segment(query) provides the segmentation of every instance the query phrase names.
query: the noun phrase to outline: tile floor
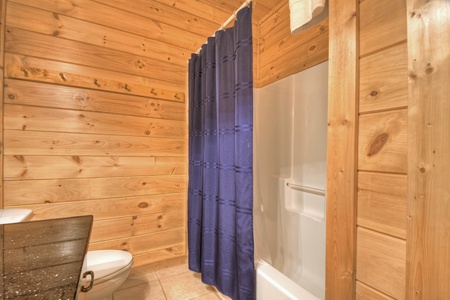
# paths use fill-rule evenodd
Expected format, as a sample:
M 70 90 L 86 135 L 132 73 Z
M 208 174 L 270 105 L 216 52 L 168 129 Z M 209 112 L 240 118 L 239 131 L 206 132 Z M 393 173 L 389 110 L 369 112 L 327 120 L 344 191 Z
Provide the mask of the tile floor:
M 187 264 L 177 266 L 142 275 L 131 275 L 127 280 L 113 295 L 113 300 L 202 300 L 231 300 L 231 298 L 225 296 L 218 292 L 214 287 L 206 285 L 201 282 L 200 275 L 189 270 Z

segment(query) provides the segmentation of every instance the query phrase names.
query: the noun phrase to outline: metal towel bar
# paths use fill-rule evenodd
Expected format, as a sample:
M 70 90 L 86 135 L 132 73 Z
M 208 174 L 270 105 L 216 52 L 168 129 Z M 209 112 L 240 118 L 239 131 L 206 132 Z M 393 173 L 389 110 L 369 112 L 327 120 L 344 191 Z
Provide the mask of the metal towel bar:
M 287 186 L 295 190 L 301 191 L 304 192 L 321 196 L 325 196 L 325 190 L 308 187 L 300 185 L 293 184 L 291 183 L 287 183 Z

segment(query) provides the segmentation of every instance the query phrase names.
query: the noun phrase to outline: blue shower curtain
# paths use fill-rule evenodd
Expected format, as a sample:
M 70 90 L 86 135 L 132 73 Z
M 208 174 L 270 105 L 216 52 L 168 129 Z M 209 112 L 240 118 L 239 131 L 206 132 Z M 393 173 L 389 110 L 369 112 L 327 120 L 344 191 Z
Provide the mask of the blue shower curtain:
M 189 62 L 189 159 L 188 224 L 189 267 L 193 271 L 200 272 L 204 283 L 216 286 L 219 291 L 235 300 L 255 299 L 255 282 L 253 224 L 253 173 L 252 168 L 253 94 L 252 32 L 251 6 L 238 11 L 234 28 L 216 32 L 215 37 L 210 37 L 198 55 L 193 53 Z

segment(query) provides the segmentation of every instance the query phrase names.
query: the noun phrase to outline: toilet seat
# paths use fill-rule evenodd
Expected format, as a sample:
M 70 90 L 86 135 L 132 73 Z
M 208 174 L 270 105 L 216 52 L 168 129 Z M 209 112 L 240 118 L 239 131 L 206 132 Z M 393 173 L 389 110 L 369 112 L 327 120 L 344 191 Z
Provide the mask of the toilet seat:
M 128 270 L 133 261 L 132 255 L 128 251 L 114 250 L 97 250 L 93 251 L 88 251 L 86 255 L 86 260 L 87 270 L 90 270 L 94 272 L 94 286 L 103 282 L 109 280 L 124 271 Z

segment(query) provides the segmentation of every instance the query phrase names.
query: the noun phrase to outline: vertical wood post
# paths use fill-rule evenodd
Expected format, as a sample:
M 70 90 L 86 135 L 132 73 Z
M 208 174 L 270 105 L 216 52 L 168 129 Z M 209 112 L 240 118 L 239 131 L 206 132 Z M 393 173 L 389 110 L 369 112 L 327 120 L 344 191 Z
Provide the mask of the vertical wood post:
M 409 99 L 408 142 L 408 196 L 407 239 L 407 276 L 406 299 L 450 299 L 450 103 L 450 2 L 446 0 L 407 0 L 408 34 Z
M 0 100 L 1 98 L 0 106 L 0 208 L 3 208 L 4 205 L 3 200 L 3 156 L 4 148 L 3 143 L 4 145 L 3 138 L 3 99 L 4 91 L 3 93 L 4 87 L 4 65 L 5 33 L 6 9 L 6 0 L 0 0 Z
M 329 2 L 329 81 L 327 175 L 327 217 L 326 260 L 326 300 L 350 300 L 355 298 L 356 241 L 356 202 L 357 148 L 357 124 L 358 116 L 357 103 L 359 54 L 358 49 L 358 12 L 359 2 L 355 0 L 337 0 Z

